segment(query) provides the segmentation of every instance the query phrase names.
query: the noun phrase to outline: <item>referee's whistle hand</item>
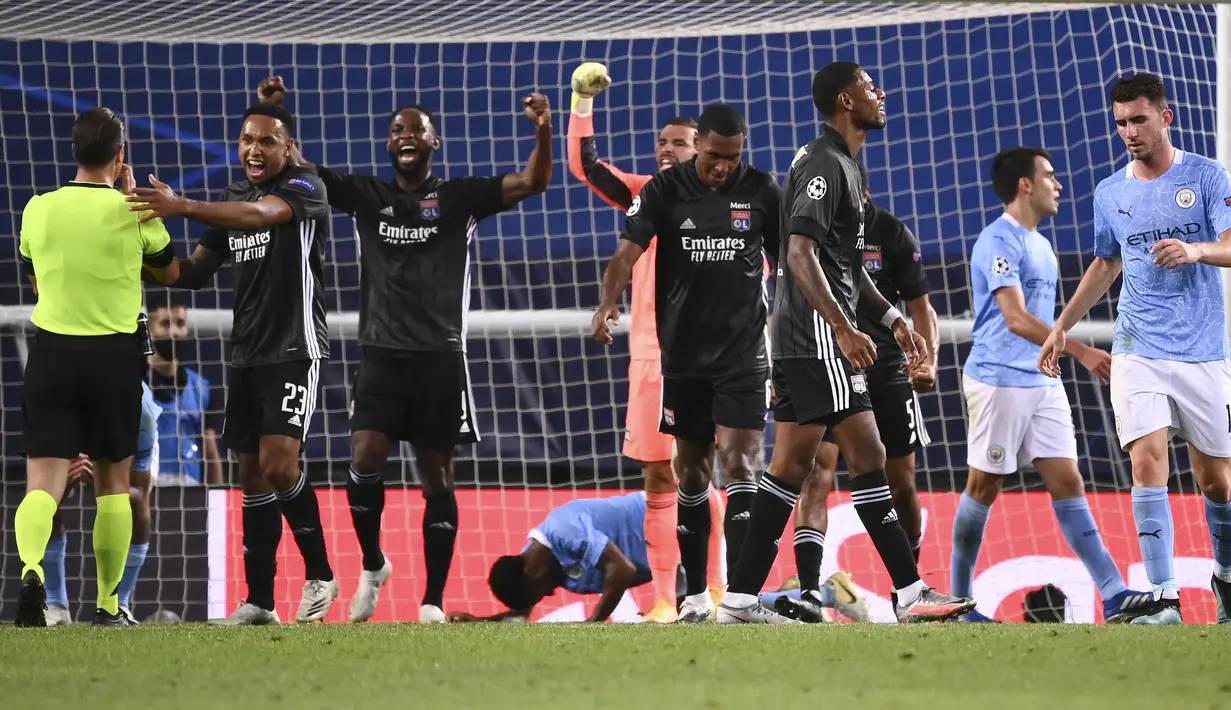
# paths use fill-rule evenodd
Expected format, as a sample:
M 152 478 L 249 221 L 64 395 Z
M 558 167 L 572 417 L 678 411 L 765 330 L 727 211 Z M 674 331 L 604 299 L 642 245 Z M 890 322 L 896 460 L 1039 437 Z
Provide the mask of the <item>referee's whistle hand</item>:
M 129 195 L 133 194 L 136 184 L 135 179 L 131 165 L 126 163 L 122 165 L 120 176 L 121 188 L 122 193 Z
M 612 306 L 610 307 L 600 307 L 592 319 L 593 338 L 602 344 L 609 345 L 613 342 L 612 327 L 610 326 L 619 324 L 619 311 L 617 307 Z
M 125 200 L 130 203 L 129 211 L 144 212 L 139 219 L 140 222 L 146 222 L 156 218 L 163 218 L 179 216 L 184 202 L 170 187 L 158 180 L 152 173 L 149 177 L 152 187 L 148 188 L 134 187 L 131 194 Z

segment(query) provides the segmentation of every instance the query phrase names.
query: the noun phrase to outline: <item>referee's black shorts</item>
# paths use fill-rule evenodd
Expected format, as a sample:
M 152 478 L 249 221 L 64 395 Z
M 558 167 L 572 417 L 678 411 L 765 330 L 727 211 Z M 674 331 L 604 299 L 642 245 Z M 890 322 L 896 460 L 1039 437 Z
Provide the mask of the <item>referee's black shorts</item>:
M 38 329 L 28 339 L 28 354 L 22 393 L 24 452 L 27 457 L 73 459 L 83 453 L 95 460 L 120 461 L 136 453 L 142 408 L 141 380 L 144 372 L 144 359 L 137 336 L 130 334 L 98 336 L 65 336 Z
M 406 441 L 415 445 L 441 450 L 476 443 L 480 437 L 474 416 L 468 369 L 463 353 L 451 351 L 407 351 L 364 345 L 352 394 L 350 428 L 352 432 L 365 430 L 383 433 L 392 441 Z

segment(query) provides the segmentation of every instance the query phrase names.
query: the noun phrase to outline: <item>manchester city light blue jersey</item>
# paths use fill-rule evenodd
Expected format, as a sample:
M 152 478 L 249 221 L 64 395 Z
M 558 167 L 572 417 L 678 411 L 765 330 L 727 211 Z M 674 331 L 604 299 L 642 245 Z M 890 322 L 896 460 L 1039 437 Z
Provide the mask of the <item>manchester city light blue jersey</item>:
M 132 471 L 150 471 L 154 461 L 158 433 L 157 428 L 157 420 L 162 413 L 162 409 L 155 400 L 152 390 L 146 382 L 142 381 L 141 385 L 143 390 L 142 403 L 142 413 L 137 445 L 138 452 L 133 456 Z
M 1026 229 L 1006 213 L 982 230 L 971 253 L 971 282 L 975 315 L 972 349 L 964 367 L 964 375 L 987 385 L 1005 387 L 1037 387 L 1057 384 L 1059 380 L 1045 375 L 1037 368 L 1041 347 L 1009 330 L 995 294 L 998 289 L 1016 287 L 1022 290 L 1028 312 L 1049 326 L 1054 323 L 1058 275 L 1058 263 L 1051 244 L 1041 234 Z
M 1225 169 L 1211 159 L 1177 150 L 1173 164 L 1163 176 L 1149 181 L 1135 178 L 1134 161 L 1099 183 L 1094 196 L 1096 257 L 1123 259 L 1123 277 L 1112 353 L 1184 362 L 1204 362 L 1228 358 L 1221 268 L 1205 264 L 1184 265 L 1170 270 L 1155 265 L 1151 248 L 1159 241 L 1172 238 L 1191 243 L 1217 241 L 1220 234 L 1231 228 L 1231 182 Z
M 530 537 L 548 547 L 562 566 L 566 579 L 564 586 L 567 590 L 581 594 L 597 594 L 603 591 L 604 577 L 599 560 L 608 542 L 612 542 L 637 568 L 636 580 L 648 580 L 650 574 L 644 530 L 646 511 L 646 499 L 643 491 L 627 495 L 604 498 L 574 500 L 553 510 L 541 524 L 531 531 Z

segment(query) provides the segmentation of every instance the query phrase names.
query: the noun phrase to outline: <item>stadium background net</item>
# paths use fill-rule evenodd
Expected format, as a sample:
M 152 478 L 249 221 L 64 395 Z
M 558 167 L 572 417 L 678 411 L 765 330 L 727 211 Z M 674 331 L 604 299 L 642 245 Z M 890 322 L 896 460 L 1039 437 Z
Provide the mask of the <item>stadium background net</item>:
M 570 73 L 583 60 L 605 61 L 615 84 L 596 101 L 595 127 L 602 156 L 625 170 L 652 171 L 655 135 L 665 121 L 719 100 L 739 105 L 750 123 L 746 160 L 781 177 L 798 147 L 819 130 L 809 91 L 814 70 L 837 59 L 861 62 L 888 93 L 889 123 L 863 149 L 874 200 L 905 221 L 920 238 L 943 335 L 938 393 L 922 397 L 931 443 L 919 457 L 919 486 L 928 512 L 923 571 L 946 588 L 951 518 L 965 467 L 965 422 L 959 377 L 970 331 L 967 257 L 975 236 L 1001 209 L 984 178 L 990 158 L 1001 147 L 1022 144 L 1047 147 L 1065 186 L 1060 214 L 1041 230 L 1056 244 L 1064 295 L 1071 294 L 1091 254 L 1092 188 L 1125 159 L 1105 99 L 1108 83 L 1125 71 L 1160 71 L 1173 92 L 1174 142 L 1185 150 L 1215 156 L 1216 9 L 1212 6 L 684 2 L 318 2 L 248 2 L 242 15 L 271 18 L 265 43 L 237 43 L 233 2 L 90 2 L 12 3 L 0 12 L 0 125 L 5 179 L 0 201 L 11 235 L 0 255 L 0 357 L 6 521 L 1 546 L 8 572 L 15 554 L 10 523 L 24 473 L 19 451 L 22 330 L 34 299 L 15 260 L 20 211 L 30 195 L 55 188 L 71 176 L 70 126 L 76 113 L 99 103 L 123 112 L 131 126 L 130 159 L 142 183 L 151 171 L 192 198 L 206 198 L 239 176 L 235 142 L 239 118 L 267 74 L 285 77 L 304 155 L 333 168 L 387 175 L 386 117 L 400 103 L 420 102 L 439 111 L 443 143 L 435 167 L 441 176 L 495 175 L 519 169 L 533 142 L 518 99 L 534 89 L 549 96 L 554 113 L 556 164 L 549 192 L 482 224 L 473 251 L 469 361 L 483 442 L 458 454 L 462 530 L 446 604 L 490 607 L 484 579 L 492 556 L 515 550 L 546 509 L 574 496 L 640 488 L 639 467 L 619 455 L 626 392 L 627 340 L 605 349 L 585 337 L 601 274 L 623 219 L 570 175 L 564 160 Z M 140 614 L 165 606 L 191 618 L 224 614 L 240 592 L 237 491 L 165 488 L 158 495 L 154 542 L 136 603 Z M 350 221 L 338 215 L 325 269 L 334 357 L 322 370 L 323 391 L 305 451 L 307 471 L 318 486 L 343 596 L 330 618 L 341 619 L 360 567 L 342 485 L 348 462 L 347 398 L 357 359 L 358 252 Z M 1071 593 L 1073 620 L 1094 619 L 1093 589 L 1063 543 L 1043 493 L 1005 495 L 993 516 L 976 586 L 985 611 L 1021 609 L 1015 580 L 1058 583 Z M 1134 583 L 1143 582 L 1127 492 L 1131 484 L 1126 459 L 1117 449 L 1107 391 L 1066 361 L 1065 381 L 1077 421 L 1080 457 L 1105 538 Z M 405 446 L 386 472 L 391 491 L 383 535 L 396 571 L 377 619 L 413 620 L 422 588 L 420 505 L 413 459 Z M 875 597 L 873 612 L 888 618 L 888 584 L 844 497 L 837 497 L 824 570 L 846 567 Z M 211 381 L 225 382 L 223 341 L 230 326 L 231 274 L 225 267 L 214 285 L 192 294 L 196 362 Z M 1180 584 L 1208 582 L 1208 544 L 1199 506 L 1176 516 Z M 285 535 L 279 586 L 280 610 L 287 619 L 302 576 L 290 535 Z M 1101 344 L 1110 342 L 1112 304 L 1104 300 L 1079 332 Z M 174 219 L 169 226 L 182 253 L 190 251 L 202 227 Z M 71 525 L 70 553 L 88 551 L 88 514 Z M 72 563 L 73 597 L 87 599 L 92 571 Z M 1038 490 L 1029 472 L 1011 478 L 1008 490 Z M 784 545 L 772 583 L 792 570 L 789 546 Z M 114 17 L 139 17 L 156 4 L 158 23 L 114 22 Z M 15 594 L 0 584 L 0 605 Z M 1176 490 L 1195 490 L 1183 474 Z M 1173 467 L 1188 472 L 1182 450 Z

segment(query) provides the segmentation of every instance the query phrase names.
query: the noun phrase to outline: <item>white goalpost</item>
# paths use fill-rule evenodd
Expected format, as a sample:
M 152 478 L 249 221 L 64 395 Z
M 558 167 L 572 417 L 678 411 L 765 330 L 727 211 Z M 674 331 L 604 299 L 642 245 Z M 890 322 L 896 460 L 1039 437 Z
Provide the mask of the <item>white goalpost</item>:
M 993 154 L 1013 144 L 1048 148 L 1064 185 L 1060 214 L 1042 227 L 1060 259 L 1062 300 L 1072 293 L 1092 255 L 1093 186 L 1127 161 L 1110 116 L 1106 89 L 1122 73 L 1160 72 L 1172 94 L 1176 146 L 1231 164 L 1231 11 L 1222 5 L 680 1 L 448 0 L 65 1 L 17 2 L 0 9 L 0 137 L 5 165 L 0 210 L 10 219 L 11 248 L 0 256 L 0 365 L 5 483 L 22 482 L 20 392 L 25 333 L 34 299 L 15 256 L 21 209 L 31 195 L 53 189 L 72 176 L 71 121 L 84 108 L 105 104 L 128 118 L 131 159 L 141 182 L 150 172 L 192 198 L 206 199 L 240 176 L 236 145 L 239 118 L 265 75 L 284 76 L 304 156 L 337 170 L 391 176 L 384 143 L 388 114 L 403 103 L 423 103 L 438 112 L 443 145 L 435 160 L 439 176 L 496 175 L 520 169 L 533 141 L 518 101 L 532 90 L 548 95 L 553 111 L 555 169 L 548 192 L 481 224 L 473 246 L 468 357 L 483 440 L 457 452 L 461 527 L 446 603 L 483 611 L 493 604 L 485 579 L 493 557 L 515 551 L 548 509 L 573 497 L 640 489 L 640 467 L 620 455 L 627 388 L 627 337 L 606 349 L 588 338 L 601 276 L 624 218 L 570 174 L 565 153 L 571 71 L 584 60 L 606 63 L 615 83 L 595 101 L 594 122 L 601 157 L 627 172 L 650 172 L 658 127 L 719 100 L 735 104 L 749 120 L 746 160 L 780 177 L 819 125 L 809 90 L 812 73 L 833 60 L 859 61 L 888 93 L 889 123 L 863 150 L 875 202 L 903 220 L 919 238 L 941 327 L 942 350 L 937 392 L 922 396 L 930 443 L 918 457 L 926 525 L 922 570 L 938 587 L 947 588 L 951 522 L 965 474 L 966 437 L 960 373 L 973 325 L 967 260 L 975 237 L 1001 210 L 987 179 Z M 320 408 L 305 448 L 305 466 L 317 486 L 343 596 L 329 619 L 342 619 L 360 567 L 343 487 L 349 458 L 347 405 L 358 357 L 358 255 L 352 222 L 339 214 L 325 256 L 332 358 L 322 369 Z M 241 592 L 239 491 L 231 485 L 204 493 L 163 488 L 158 505 L 199 511 L 154 534 L 193 542 L 160 548 L 156 539 L 136 604 L 147 613 L 162 605 L 190 617 L 228 613 Z M 989 525 L 975 589 L 983 610 L 1020 615 L 1020 594 L 1047 581 L 1066 589 L 1075 622 L 1096 619 L 1094 588 L 1065 545 L 1045 495 L 1028 470 L 1010 479 Z M 1079 367 L 1066 361 L 1064 378 L 1078 430 L 1080 463 L 1104 537 L 1132 585 L 1144 580 L 1128 495 L 1132 478 L 1118 446 L 1108 392 Z M 412 453 L 405 445 L 389 464 L 384 538 L 396 571 L 376 620 L 416 619 L 424 579 L 418 479 Z M 874 614 L 888 619 L 888 581 L 844 493 L 835 495 L 823 571 L 847 568 L 873 599 Z M 232 282 L 226 266 L 212 285 L 186 296 L 196 369 L 225 386 Z M 1209 584 L 1209 541 L 1190 477 L 1180 476 L 1176 512 L 1177 573 L 1189 588 Z M 290 534 L 279 557 L 278 611 L 287 619 L 303 574 Z M 1106 298 L 1074 332 L 1075 337 L 1110 348 L 1115 300 Z M 236 30 L 239 15 L 278 14 L 272 34 L 255 37 Z M 168 224 L 180 253 L 190 252 L 203 228 L 177 219 Z M 790 545 L 784 545 L 770 583 L 794 573 Z M 114 22 L 156 6 L 158 23 Z M 1196 618 L 1214 613 L 1210 600 L 1185 601 Z M 12 534 L 0 529 L 3 556 L 16 555 Z M 70 551 L 88 551 L 88 540 L 75 529 Z M 170 595 L 167 579 L 200 581 Z M 1172 467 L 1185 474 L 1188 459 L 1177 447 Z M 568 597 L 549 610 L 567 616 Z

